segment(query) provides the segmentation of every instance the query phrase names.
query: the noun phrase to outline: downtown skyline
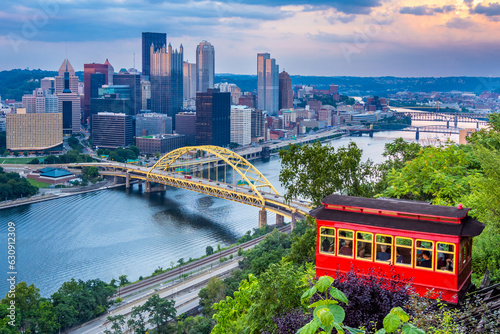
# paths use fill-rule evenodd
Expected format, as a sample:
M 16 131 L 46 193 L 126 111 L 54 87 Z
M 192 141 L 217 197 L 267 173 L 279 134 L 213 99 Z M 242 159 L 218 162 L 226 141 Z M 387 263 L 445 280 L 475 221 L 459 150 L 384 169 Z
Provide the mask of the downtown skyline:
M 195 62 L 196 46 L 203 40 L 209 41 L 217 50 L 215 67 L 218 73 L 256 74 L 256 53 L 269 52 L 291 75 L 343 76 L 500 76 L 500 67 L 496 64 L 500 48 L 500 6 L 498 2 L 470 0 L 438 1 L 406 1 L 358 0 L 346 2 L 341 0 L 308 2 L 299 0 L 257 1 L 192 1 L 185 3 L 174 0 L 169 2 L 137 0 L 129 1 L 87 1 L 83 3 L 70 0 L 51 0 L 38 3 L 25 0 L 15 1 L 7 0 L 0 14 L 0 70 L 29 67 L 53 70 L 58 68 L 66 53 L 76 71 L 83 70 L 83 63 L 98 62 L 108 58 L 116 69 L 133 67 L 135 54 L 135 67 L 141 71 L 141 32 L 148 31 L 167 33 L 167 43 L 184 46 L 186 61 Z

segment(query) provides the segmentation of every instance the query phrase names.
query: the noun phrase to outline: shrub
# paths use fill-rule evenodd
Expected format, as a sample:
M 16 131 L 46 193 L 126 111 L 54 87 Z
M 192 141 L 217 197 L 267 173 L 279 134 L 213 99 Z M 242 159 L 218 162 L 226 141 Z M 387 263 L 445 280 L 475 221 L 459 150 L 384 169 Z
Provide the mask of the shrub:
M 409 280 L 404 279 L 398 275 L 394 274 L 388 277 L 383 273 L 372 269 L 366 273 L 352 270 L 347 273 L 337 273 L 337 277 L 332 286 L 344 292 L 349 301 L 348 305 L 341 303 L 346 313 L 345 325 L 356 328 L 363 327 L 369 330 L 379 329 L 382 328 L 383 318 L 395 307 L 406 307 L 410 299 L 411 288 L 409 284 Z

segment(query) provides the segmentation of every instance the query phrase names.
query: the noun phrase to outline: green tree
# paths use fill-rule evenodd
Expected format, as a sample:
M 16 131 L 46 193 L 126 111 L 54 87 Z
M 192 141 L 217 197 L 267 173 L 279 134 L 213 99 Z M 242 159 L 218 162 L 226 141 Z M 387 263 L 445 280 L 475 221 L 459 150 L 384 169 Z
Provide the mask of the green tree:
M 438 147 L 428 146 L 421 150 L 417 157 L 410 161 L 407 161 L 405 166 L 401 169 L 397 170 L 393 168 L 387 176 L 388 187 L 383 191 L 381 195 L 387 197 L 400 198 L 414 200 L 431 201 L 435 204 L 446 205 L 453 205 L 457 203 L 466 195 L 471 191 L 470 182 L 472 176 L 478 173 L 477 166 L 472 156 L 463 146 L 459 146 L 451 143 L 447 143 Z
M 290 145 L 287 150 L 281 150 L 279 154 L 282 161 L 282 167 L 279 178 L 286 191 L 285 198 L 288 202 L 294 198 L 303 197 L 311 200 L 315 206 L 320 205 L 323 198 L 333 193 L 340 193 L 348 195 L 369 197 L 373 195 L 374 182 L 372 181 L 375 171 L 373 164 L 370 160 L 361 162 L 362 152 L 353 141 L 346 147 L 342 147 L 337 150 L 333 147 L 317 142 L 311 145 Z
M 88 177 L 89 179 L 93 179 L 98 177 L 99 175 L 99 171 L 97 167 L 95 166 L 86 166 L 82 168 L 82 172 L 84 176 Z
M 7 293 L 6 297 L 2 299 L 0 303 L 4 305 L 10 306 L 12 301 L 14 301 L 16 307 L 20 311 L 16 314 L 21 318 L 20 326 L 22 331 L 30 333 L 35 331 L 37 321 L 39 314 L 38 305 L 41 299 L 39 289 L 32 284 L 28 286 L 23 280 L 22 282 L 18 283 L 15 290 L 15 294 Z
M 213 254 L 214 252 L 214 250 L 212 246 L 207 246 L 206 249 L 206 255 L 208 256 Z
M 38 319 L 37 326 L 38 332 L 43 333 L 56 333 L 61 326 L 57 318 L 52 302 L 48 300 L 44 300 L 39 303 L 37 312 L 38 314 Z
M 176 317 L 175 301 L 162 299 L 158 294 L 154 294 L 140 307 L 142 311 L 149 315 L 148 322 L 155 327 L 158 334 L 165 333 L 169 333 L 168 326 L 167 327 L 168 322 L 175 319 Z
M 177 334 L 208 334 L 211 332 L 212 326 L 211 320 L 207 318 L 202 316 L 198 316 L 194 317 L 191 316 L 184 319 L 185 320 L 178 321 L 177 328 Z
M 198 295 L 200 299 L 199 304 L 203 307 L 202 314 L 207 317 L 211 318 L 213 314 L 213 310 L 211 308 L 212 304 L 218 302 L 226 297 L 225 290 L 225 286 L 224 282 L 217 277 L 212 277 L 208 282 L 207 286 L 205 288 L 201 289 Z
M 292 238 L 291 250 L 289 254 L 286 259 L 292 262 L 297 265 L 304 265 L 308 263 L 315 263 L 316 257 L 317 232 L 314 218 L 310 217 L 307 217 L 307 221 L 302 221 L 297 223 L 297 227 L 293 232 L 297 233 L 297 229 L 298 230 L 302 228 L 304 229 L 301 234 L 297 235 L 292 234 Z
M 119 334 L 123 333 L 122 328 L 124 326 L 125 322 L 125 316 L 120 314 L 113 316 L 108 316 L 107 319 L 108 321 L 112 322 L 112 324 L 111 328 L 113 331 L 113 332 L 106 330 L 105 333 L 112 333 Z
M 119 275 L 120 285 L 121 286 L 123 286 L 130 283 L 127 277 L 127 275 L 121 275 L 120 277 Z

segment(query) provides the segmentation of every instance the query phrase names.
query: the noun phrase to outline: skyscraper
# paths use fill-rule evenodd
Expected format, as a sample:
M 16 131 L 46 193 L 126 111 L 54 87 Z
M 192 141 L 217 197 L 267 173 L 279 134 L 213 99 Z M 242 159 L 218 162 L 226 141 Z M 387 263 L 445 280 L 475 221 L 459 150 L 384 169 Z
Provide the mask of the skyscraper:
M 140 74 L 133 74 L 126 71 L 121 70 L 118 74 L 113 77 L 114 85 L 126 85 L 130 87 L 130 99 L 132 104 L 133 112 L 133 116 L 139 113 L 142 107 L 141 91 L 142 87 L 141 88 Z
M 197 47 L 196 52 L 196 77 L 197 75 L 196 84 L 196 92 L 207 92 L 207 88 L 213 88 L 214 83 L 215 65 L 215 52 L 214 48 L 210 43 L 206 41 L 202 41 Z
M 279 110 L 284 109 L 289 109 L 293 108 L 293 95 L 292 84 L 290 76 L 287 72 L 284 71 L 279 74 Z
M 143 32 L 142 35 L 142 75 L 149 77 L 150 75 L 150 64 L 151 52 L 150 50 L 153 45 L 153 51 L 156 52 L 166 47 L 167 36 L 166 33 Z
M 276 115 L 279 109 L 279 98 L 278 94 L 279 86 L 279 67 L 276 63 L 275 59 L 270 57 L 270 53 L 257 53 L 257 67 L 258 85 L 257 89 L 258 93 L 257 106 L 258 108 L 266 111 L 271 115 Z
M 94 63 L 84 64 L 84 88 L 83 111 L 83 122 L 86 124 L 90 116 L 90 104 L 91 98 L 97 98 L 97 90 L 104 84 L 108 85 L 112 85 L 113 79 L 114 70 L 107 58 L 104 64 Z M 104 83 L 102 83 L 102 76 L 104 74 Z M 99 73 L 102 75 L 100 75 L 93 75 Z M 77 93 L 77 90 L 73 91 Z
M 181 43 L 179 50 L 173 51 L 170 43 L 167 50 L 164 48 L 155 52 L 153 47 L 150 48 L 151 55 L 150 59 L 151 63 L 150 69 L 151 93 L 151 111 L 158 113 L 165 113 L 175 120 L 175 114 L 182 111 L 183 85 L 183 47 Z M 173 125 L 175 130 L 175 121 Z
M 183 68 L 183 95 L 184 99 L 192 99 L 196 98 L 196 64 L 185 62 L 184 61 Z
M 55 89 L 58 100 L 58 112 L 62 114 L 62 121 L 63 133 L 70 134 L 80 132 L 81 117 L 80 113 L 81 109 L 80 95 L 78 93 L 78 79 L 75 75 L 74 70 L 68 60 L 65 59 L 59 70 L 59 74 L 55 79 L 56 85 Z
M 241 106 L 233 105 L 231 108 L 230 132 L 231 130 L 230 141 L 236 143 L 240 145 L 249 145 L 251 142 L 251 129 L 252 109 L 246 106 Z
M 196 100 L 196 145 L 214 145 L 223 147 L 227 147 L 230 142 L 230 124 L 231 102 L 231 96 L 229 92 L 222 93 L 217 89 L 211 89 L 209 88 L 206 93 L 197 93 Z

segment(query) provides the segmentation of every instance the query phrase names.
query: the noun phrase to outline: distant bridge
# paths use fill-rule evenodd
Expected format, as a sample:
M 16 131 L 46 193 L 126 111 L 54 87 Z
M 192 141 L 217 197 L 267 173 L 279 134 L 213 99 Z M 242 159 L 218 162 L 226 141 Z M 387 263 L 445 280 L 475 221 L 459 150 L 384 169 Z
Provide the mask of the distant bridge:
M 260 208 L 259 219 L 259 227 L 267 224 L 267 210 L 276 213 L 277 226 L 283 225 L 283 217 L 291 217 L 293 229 L 297 218 L 305 216 L 311 210 L 310 203 L 296 199 L 287 204 L 284 197 L 279 194 L 271 183 L 248 161 L 236 153 L 227 149 L 215 146 L 195 146 L 193 147 L 185 147 L 169 152 L 150 168 L 146 168 L 133 165 L 113 162 L 89 163 L 76 163 L 67 165 L 72 169 L 78 169 L 88 166 L 98 166 L 100 175 L 107 175 L 117 177 L 124 177 L 127 189 L 133 179 L 139 180 L 139 186 L 145 181 L 145 192 L 164 191 L 167 185 L 194 191 L 208 195 L 249 205 Z
M 449 125 L 450 121 L 454 123 L 454 127 L 456 128 L 458 122 L 469 123 L 476 123 L 478 128 L 480 124 L 484 124 L 488 123 L 488 114 L 472 113 L 453 113 L 435 112 L 401 111 L 399 112 L 395 112 L 395 115 L 401 115 L 406 117 L 410 117 L 412 121 L 434 121 L 445 122 Z
M 459 134 L 460 130 L 464 130 L 462 128 L 454 127 L 449 127 L 449 123 L 447 126 L 441 125 L 419 126 L 414 126 L 402 124 L 386 124 L 387 126 L 378 127 L 374 129 L 372 128 L 367 128 L 364 126 L 353 126 L 346 128 L 348 135 L 354 136 L 358 135 L 360 136 L 365 133 L 369 134 L 370 137 L 373 137 L 373 132 L 390 131 L 394 131 L 415 132 L 415 139 L 419 140 L 420 133 L 428 133 L 453 134 Z M 395 126 L 400 126 L 396 129 Z

